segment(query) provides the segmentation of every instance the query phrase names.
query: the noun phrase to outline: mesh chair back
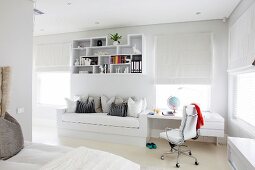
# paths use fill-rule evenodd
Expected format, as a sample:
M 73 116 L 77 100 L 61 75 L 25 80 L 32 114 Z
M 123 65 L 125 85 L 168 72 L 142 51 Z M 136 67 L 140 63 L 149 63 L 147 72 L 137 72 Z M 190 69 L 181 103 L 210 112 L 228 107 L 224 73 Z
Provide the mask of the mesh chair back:
M 183 111 L 183 118 L 181 124 L 180 129 L 182 133 L 183 140 L 188 140 L 193 138 L 196 137 L 197 133 L 196 127 L 197 123 L 197 118 L 198 118 L 196 110 L 194 106 L 195 105 L 187 105 L 189 106 L 184 106 Z

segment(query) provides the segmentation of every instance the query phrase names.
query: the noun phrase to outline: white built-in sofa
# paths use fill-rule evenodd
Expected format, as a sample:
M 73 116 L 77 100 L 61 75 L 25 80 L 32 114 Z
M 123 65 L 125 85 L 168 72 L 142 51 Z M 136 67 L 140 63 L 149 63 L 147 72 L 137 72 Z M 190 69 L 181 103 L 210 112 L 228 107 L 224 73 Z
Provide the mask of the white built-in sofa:
M 148 137 L 147 120 L 147 116 L 146 112 L 141 112 L 138 118 L 132 117 L 126 117 L 108 116 L 107 113 L 94 113 L 84 114 L 70 113 L 66 112 L 66 109 L 57 109 L 57 116 L 58 134 L 61 136 L 65 136 L 82 138 L 87 139 L 92 139 L 111 142 L 117 143 L 134 145 L 141 146 L 145 147 Z

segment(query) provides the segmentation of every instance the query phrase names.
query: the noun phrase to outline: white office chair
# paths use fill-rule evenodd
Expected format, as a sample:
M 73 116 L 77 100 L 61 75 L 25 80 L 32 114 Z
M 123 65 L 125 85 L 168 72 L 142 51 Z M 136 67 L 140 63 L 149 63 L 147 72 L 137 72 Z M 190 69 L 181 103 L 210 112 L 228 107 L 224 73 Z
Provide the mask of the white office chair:
M 197 122 L 197 113 L 194 105 L 187 105 L 189 106 L 184 106 L 183 111 L 183 117 L 180 128 L 178 129 L 167 128 L 166 127 L 165 132 L 160 133 L 160 138 L 162 138 L 168 141 L 171 148 L 172 149 L 168 152 L 162 154 L 161 159 L 164 160 L 164 157 L 170 154 L 177 153 L 177 160 L 176 167 L 178 168 L 180 167 L 179 160 L 180 155 L 184 155 L 192 158 L 195 159 L 195 165 L 198 165 L 199 163 L 196 157 L 192 156 L 191 150 L 183 150 L 182 147 L 188 148 L 187 147 L 184 143 L 187 140 L 198 137 L 197 136 L 197 132 L 196 128 Z

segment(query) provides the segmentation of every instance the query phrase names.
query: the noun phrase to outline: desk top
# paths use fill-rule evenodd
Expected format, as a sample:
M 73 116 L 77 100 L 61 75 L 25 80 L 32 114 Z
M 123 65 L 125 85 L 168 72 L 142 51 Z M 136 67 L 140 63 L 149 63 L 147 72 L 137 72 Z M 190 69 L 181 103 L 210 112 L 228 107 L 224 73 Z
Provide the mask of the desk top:
M 217 113 L 205 112 L 201 113 L 203 114 L 204 121 L 209 122 L 224 122 L 224 118 L 220 115 Z M 160 114 L 148 115 L 148 118 L 153 119 L 160 119 L 177 120 L 182 120 L 183 114 L 182 116 L 182 112 L 177 112 L 176 114 L 172 115 L 165 116 L 165 115 Z
M 172 115 L 170 115 L 166 116 L 161 114 L 149 115 L 148 114 L 148 118 L 155 119 L 163 119 L 178 120 L 182 120 L 182 116 L 183 118 L 182 114 L 176 113 L 178 114 Z

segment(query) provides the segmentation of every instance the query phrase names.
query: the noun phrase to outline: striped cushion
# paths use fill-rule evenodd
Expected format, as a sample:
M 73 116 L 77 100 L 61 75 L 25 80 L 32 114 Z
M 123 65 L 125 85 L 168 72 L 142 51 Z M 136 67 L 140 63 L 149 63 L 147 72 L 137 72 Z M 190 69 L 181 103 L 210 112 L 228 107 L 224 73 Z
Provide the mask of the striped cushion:
M 95 111 L 94 100 L 91 100 L 93 101 L 87 102 L 77 101 L 76 113 L 96 113 Z
M 127 115 L 127 111 L 128 107 L 127 103 L 123 103 L 119 104 L 112 103 L 110 109 L 109 113 L 108 114 L 108 115 L 113 116 L 126 117 Z

